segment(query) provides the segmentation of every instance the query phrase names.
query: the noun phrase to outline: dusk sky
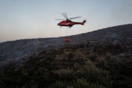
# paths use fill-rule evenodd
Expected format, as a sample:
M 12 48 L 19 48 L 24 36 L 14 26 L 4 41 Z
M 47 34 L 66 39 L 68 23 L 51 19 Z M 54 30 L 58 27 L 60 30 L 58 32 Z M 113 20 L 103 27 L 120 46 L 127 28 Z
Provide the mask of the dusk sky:
M 0 42 L 11 41 L 22 39 L 42 38 L 55 37 L 65 36 L 70 35 L 74 35 L 89 32 L 100 29 L 108 27 L 120 25 L 125 24 L 131 24 L 132 22 L 132 0 L 0 0 Z M 57 24 L 61 21 L 57 21 L 54 19 L 66 19 L 60 14 L 63 13 L 67 13 L 68 18 L 79 16 L 83 17 L 78 19 L 73 19 L 72 21 L 82 22 L 85 19 L 87 22 L 83 25 L 75 25 L 71 28 L 72 29 L 68 28 L 68 34 L 67 31 L 67 27 L 62 27 L 60 28 Z

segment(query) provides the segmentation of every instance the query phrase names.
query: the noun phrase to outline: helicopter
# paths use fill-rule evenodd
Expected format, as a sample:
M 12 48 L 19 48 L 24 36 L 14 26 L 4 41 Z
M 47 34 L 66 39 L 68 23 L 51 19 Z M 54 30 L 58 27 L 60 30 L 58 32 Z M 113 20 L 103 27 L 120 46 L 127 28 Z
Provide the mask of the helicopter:
M 55 19 L 58 20 L 64 20 L 60 22 L 57 24 L 57 25 L 61 27 L 61 26 L 65 26 L 70 28 L 74 25 L 76 24 L 85 25 L 83 24 L 87 21 L 85 20 L 82 22 L 74 22 L 70 20 L 72 19 L 81 18 L 81 16 L 79 16 L 71 18 L 69 18 L 68 20 L 67 15 L 66 13 L 62 13 L 62 14 L 66 19 L 67 20 L 61 19 Z

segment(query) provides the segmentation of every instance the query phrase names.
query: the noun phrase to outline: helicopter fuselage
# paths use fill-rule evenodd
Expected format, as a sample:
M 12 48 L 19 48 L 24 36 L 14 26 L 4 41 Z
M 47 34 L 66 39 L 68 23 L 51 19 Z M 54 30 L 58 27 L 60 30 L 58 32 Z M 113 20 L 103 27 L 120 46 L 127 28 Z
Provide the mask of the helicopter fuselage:
M 85 20 L 82 22 L 73 22 L 70 20 L 63 20 L 65 21 L 61 21 L 61 22 L 57 24 L 60 26 L 67 26 L 71 27 L 76 24 L 78 24 L 85 25 L 83 24 L 87 21 Z

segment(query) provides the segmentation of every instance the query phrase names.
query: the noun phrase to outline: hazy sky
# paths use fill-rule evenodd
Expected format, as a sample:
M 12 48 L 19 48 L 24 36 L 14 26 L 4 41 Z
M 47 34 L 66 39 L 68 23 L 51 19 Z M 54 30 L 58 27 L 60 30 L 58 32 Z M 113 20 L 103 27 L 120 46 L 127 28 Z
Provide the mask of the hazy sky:
M 119 25 L 132 23 L 132 0 L 0 0 L 0 42 L 10 41 L 14 40 L 25 39 L 37 38 L 54 37 L 73 35 L 92 31 L 107 27 Z M 68 27 L 68 34 L 67 31 L 67 27 L 61 27 L 61 28 L 56 24 L 60 23 L 54 19 L 66 19 L 60 14 L 66 12 L 69 18 L 77 16 L 81 16 L 82 18 L 71 20 L 74 21 L 81 22 L 85 19 L 87 21 L 85 25 L 74 25 L 70 30 Z

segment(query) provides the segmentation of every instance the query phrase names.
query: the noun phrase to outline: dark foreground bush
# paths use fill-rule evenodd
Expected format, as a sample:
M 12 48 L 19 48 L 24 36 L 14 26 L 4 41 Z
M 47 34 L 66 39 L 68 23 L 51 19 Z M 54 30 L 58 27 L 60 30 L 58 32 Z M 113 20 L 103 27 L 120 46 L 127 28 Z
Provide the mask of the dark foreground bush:
M 49 87 L 52 88 L 67 88 L 67 87 L 66 83 L 62 82 L 63 81 L 59 81 L 55 83 L 54 83 Z
M 97 55 L 93 54 L 95 55 L 92 55 L 89 57 L 91 61 L 95 62 L 97 58 Z
M 97 67 L 101 68 L 110 72 L 111 80 L 113 80 L 112 84 L 111 85 L 112 88 L 130 88 L 132 87 L 132 83 L 131 85 L 132 81 L 132 74 L 131 76 L 132 72 L 132 59 L 126 59 L 126 61 L 122 62 L 118 62 L 116 59 L 112 58 L 110 58 L 112 57 L 108 54 L 105 59 L 101 60 L 98 61 L 97 66 Z
M 109 54 L 103 57 L 105 57 L 105 59 L 101 59 L 95 63 L 96 62 L 89 61 L 91 60 L 81 62 L 82 61 L 76 62 L 64 62 L 63 60 L 63 64 L 61 64 L 64 69 L 61 68 L 61 65 L 60 67 L 55 63 L 53 64 L 52 65 L 50 61 L 41 62 L 45 65 L 44 66 L 42 69 L 40 64 L 39 66 L 39 62 L 36 63 L 32 66 L 23 68 L 16 71 L 12 70 L 7 71 L 3 70 L 0 71 L 0 78 L 1 76 L 0 83 L 0 88 L 21 88 L 22 86 L 26 88 L 31 88 L 31 86 L 34 86 L 36 88 L 78 88 L 132 88 L 132 61 L 131 57 L 130 57 L 123 62 L 119 62 L 115 59 Z M 79 64 L 80 62 L 83 63 L 84 64 Z M 58 67 L 57 69 L 55 68 Z
M 68 56 L 68 60 L 70 60 L 74 57 L 73 53 L 69 53 Z
M 74 67 L 72 69 L 62 70 L 61 74 L 63 82 L 64 81 L 66 81 L 70 83 L 72 82 L 72 80 L 81 78 L 81 77 L 85 78 L 88 82 L 94 83 L 98 83 L 97 82 L 102 85 L 105 86 L 109 86 L 107 85 L 111 86 L 111 82 L 112 82 L 110 78 L 110 75 L 108 71 L 100 69 L 94 66 L 94 65 L 91 61 L 87 61 L 87 63 L 86 61 L 84 65 L 82 65 L 82 66 L 77 63 L 75 63 Z M 90 85 L 89 83 L 86 85 Z
M 83 78 L 75 80 L 73 80 L 73 87 L 76 88 L 106 88 L 104 87 L 103 86 L 98 84 L 99 83 L 95 83 L 87 82 L 87 80 Z
M 46 61 L 51 61 L 49 62 L 55 61 L 55 58 L 53 57 L 50 57 L 46 58 Z

